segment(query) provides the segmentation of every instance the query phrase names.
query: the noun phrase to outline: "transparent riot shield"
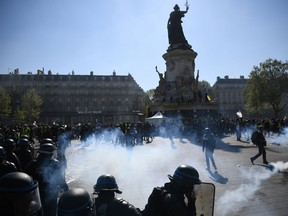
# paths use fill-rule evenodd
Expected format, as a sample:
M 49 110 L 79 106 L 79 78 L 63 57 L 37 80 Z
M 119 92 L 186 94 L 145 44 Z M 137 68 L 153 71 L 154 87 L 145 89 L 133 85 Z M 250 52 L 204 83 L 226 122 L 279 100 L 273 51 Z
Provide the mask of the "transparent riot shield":
M 215 192 L 215 185 L 211 183 L 207 183 L 203 182 L 202 183 L 198 185 L 194 185 L 194 190 L 196 198 L 196 204 L 195 202 L 196 208 L 197 216 L 213 216 L 214 212 L 214 208 Z

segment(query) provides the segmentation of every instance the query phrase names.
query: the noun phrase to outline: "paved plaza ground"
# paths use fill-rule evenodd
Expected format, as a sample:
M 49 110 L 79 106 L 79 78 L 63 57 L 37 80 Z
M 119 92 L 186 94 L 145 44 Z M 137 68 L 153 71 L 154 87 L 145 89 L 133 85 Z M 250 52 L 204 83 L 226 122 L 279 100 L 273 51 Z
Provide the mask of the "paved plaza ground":
M 255 165 L 251 164 L 250 157 L 254 156 L 258 151 L 256 146 L 246 141 L 236 141 L 236 136 L 232 135 L 218 139 L 217 145 L 214 156 L 217 167 L 217 173 L 212 167 L 210 173 L 206 168 L 206 164 L 201 144 L 197 144 L 193 140 L 185 139 L 181 143 L 178 138 L 173 138 L 174 144 L 168 138 L 156 137 L 152 143 L 142 145 L 131 148 L 126 148 L 109 144 L 103 140 L 101 141 L 90 140 L 84 145 L 77 140 L 73 140 L 71 146 L 67 150 L 68 169 L 67 170 L 67 180 L 70 187 L 83 187 L 91 193 L 98 177 L 102 174 L 107 173 L 113 174 L 116 178 L 119 188 L 124 192 L 119 196 L 124 198 L 140 209 L 143 209 L 154 186 L 160 186 L 169 181 L 167 174 L 172 174 L 179 164 L 188 164 L 193 166 L 200 172 L 200 179 L 204 182 L 209 182 L 215 184 L 216 190 L 214 215 L 218 216 L 229 215 L 256 215 L 267 216 L 265 215 L 281 216 L 288 215 L 288 174 L 287 170 L 288 152 L 288 139 L 285 137 L 280 141 L 278 137 L 272 137 L 268 139 L 268 144 L 266 148 L 267 154 L 267 160 L 277 167 L 273 170 L 268 167 L 263 165 L 260 157 L 255 161 Z

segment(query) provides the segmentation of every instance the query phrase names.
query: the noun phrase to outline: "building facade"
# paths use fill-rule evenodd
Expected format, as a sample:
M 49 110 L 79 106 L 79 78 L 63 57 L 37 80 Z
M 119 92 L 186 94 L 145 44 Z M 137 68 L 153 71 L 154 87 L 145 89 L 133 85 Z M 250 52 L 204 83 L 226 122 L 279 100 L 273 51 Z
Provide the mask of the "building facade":
M 219 112 L 223 114 L 226 117 L 237 117 L 236 113 L 241 110 L 241 113 L 247 117 L 248 113 L 246 113 L 245 108 L 246 98 L 244 92 L 248 82 L 248 79 L 245 79 L 244 76 L 240 76 L 240 78 L 236 79 L 237 78 L 232 78 L 232 79 L 227 76 L 223 78 L 217 77 L 217 81 L 215 83 L 212 88 L 218 105 Z
M 54 123 L 53 122 L 69 124 L 86 123 L 94 123 L 97 121 L 105 123 L 137 122 L 144 118 L 143 114 L 145 110 L 144 98 L 146 97 L 145 92 L 139 86 L 131 75 L 123 76 L 116 75 L 116 71 L 111 75 L 93 75 L 93 71 L 88 75 L 75 75 L 73 71 L 71 75 L 53 75 L 51 71 L 46 74 L 39 70 L 36 74 L 29 73 L 22 75 L 17 70 L 12 73 L 4 75 L 0 74 L 0 86 L 7 90 L 14 88 L 22 90 L 35 89 L 42 99 L 43 103 L 39 121 L 47 123 Z

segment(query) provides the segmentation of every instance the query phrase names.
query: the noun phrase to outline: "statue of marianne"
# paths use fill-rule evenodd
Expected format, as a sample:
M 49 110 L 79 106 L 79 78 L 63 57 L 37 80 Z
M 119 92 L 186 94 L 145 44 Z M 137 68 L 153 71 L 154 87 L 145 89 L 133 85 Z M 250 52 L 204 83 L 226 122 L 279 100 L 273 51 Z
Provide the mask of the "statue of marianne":
M 187 12 L 188 12 L 189 8 L 188 4 L 186 4 L 186 11 L 180 11 L 180 9 L 178 5 L 176 4 L 174 7 L 174 11 L 171 12 L 169 17 L 167 26 L 168 30 L 168 35 L 169 43 L 170 45 L 177 44 L 188 44 L 187 40 L 185 38 L 182 27 L 182 17 L 184 17 Z

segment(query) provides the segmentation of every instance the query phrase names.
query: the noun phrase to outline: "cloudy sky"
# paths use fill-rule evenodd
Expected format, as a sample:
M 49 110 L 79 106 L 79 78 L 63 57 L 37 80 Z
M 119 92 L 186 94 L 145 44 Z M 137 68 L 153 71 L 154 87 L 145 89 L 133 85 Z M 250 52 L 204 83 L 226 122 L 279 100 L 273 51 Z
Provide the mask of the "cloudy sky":
M 91 70 L 96 75 L 111 75 L 115 69 L 117 75 L 127 75 L 129 72 L 144 91 L 158 86 L 158 76 L 154 69 L 156 65 L 161 73 L 166 70 L 165 62 L 162 56 L 168 48 L 167 21 L 175 4 L 179 5 L 181 10 L 185 10 L 185 0 L 69 0 L 0 0 L 0 73 L 5 74 L 19 67 L 20 74 L 25 74 L 29 71 L 36 73 L 37 69 L 51 70 L 53 74 L 69 74 L 73 69 L 76 75 L 89 75 Z M 223 77 L 228 74 L 230 78 L 239 78 L 241 74 L 247 78 L 254 66 L 270 58 L 284 61 L 288 60 L 288 0 L 189 0 L 190 9 L 183 19 L 183 27 L 186 38 L 198 55 L 195 61 L 196 69 L 200 71 L 200 80 L 206 80 L 213 86 L 218 76 Z

